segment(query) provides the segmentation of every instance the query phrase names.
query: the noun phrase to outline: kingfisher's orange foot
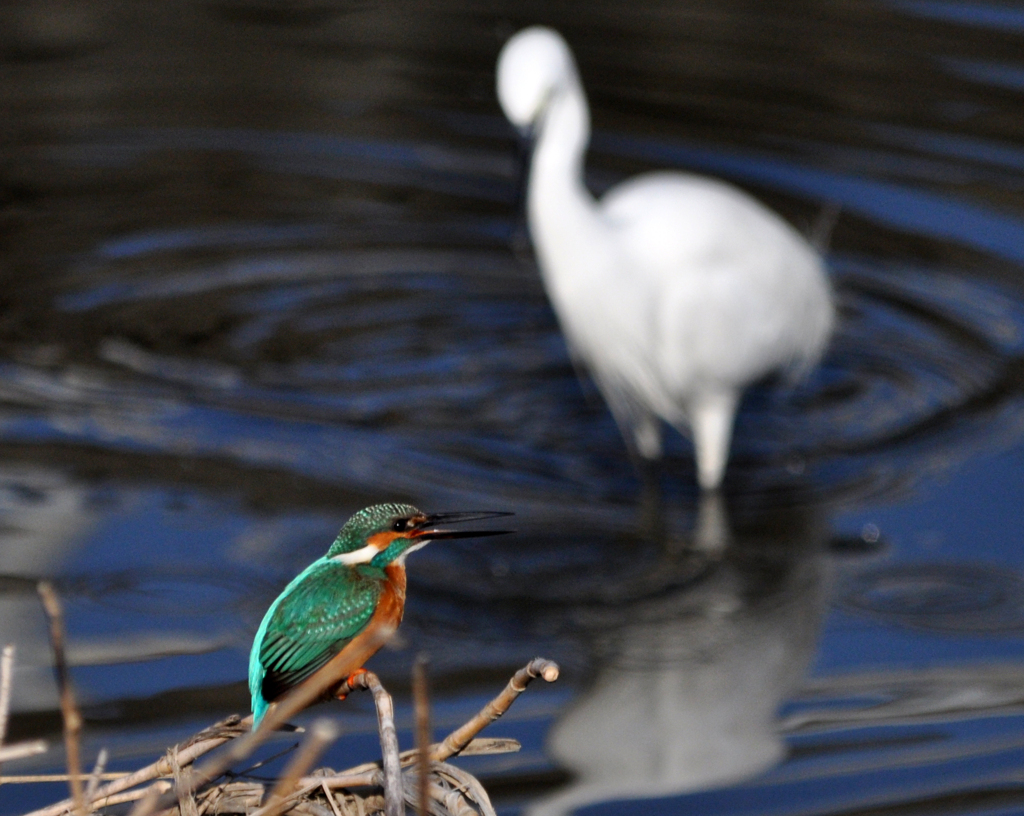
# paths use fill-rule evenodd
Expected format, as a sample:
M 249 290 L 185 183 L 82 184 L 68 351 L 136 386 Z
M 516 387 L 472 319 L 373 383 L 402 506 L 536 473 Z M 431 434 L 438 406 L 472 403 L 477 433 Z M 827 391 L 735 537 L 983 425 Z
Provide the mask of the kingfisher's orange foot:
M 350 687 L 354 685 L 356 677 L 362 674 L 366 674 L 367 670 L 365 668 L 361 668 L 350 674 L 345 683 Z
M 350 674 L 344 683 L 340 684 L 339 688 L 346 688 L 351 690 L 354 685 L 356 677 L 361 674 L 364 674 L 368 671 L 364 668 L 361 668 Z M 344 692 L 344 693 L 336 691 L 334 694 L 335 699 L 340 700 L 344 700 L 348 695 L 348 691 Z

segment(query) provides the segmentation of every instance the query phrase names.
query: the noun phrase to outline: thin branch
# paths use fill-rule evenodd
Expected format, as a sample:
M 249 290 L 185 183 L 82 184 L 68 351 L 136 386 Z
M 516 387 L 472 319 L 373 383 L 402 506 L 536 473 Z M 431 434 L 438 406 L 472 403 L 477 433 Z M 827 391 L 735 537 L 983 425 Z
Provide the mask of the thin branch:
M 0 784 L 19 784 L 53 782 L 69 782 L 69 776 L 65 773 L 61 774 L 45 774 L 23 775 L 0 776 Z M 103 772 L 98 774 L 92 773 L 89 778 L 91 779 L 95 777 L 98 781 L 120 780 L 128 775 L 124 772 Z
M 258 811 L 265 816 L 275 816 L 284 809 L 285 798 L 294 791 L 298 782 L 317 760 L 326 748 L 338 738 L 340 732 L 337 726 L 332 720 L 321 718 L 314 722 L 306 738 L 267 798 L 265 806 Z
M 87 784 L 85 792 L 85 800 L 88 805 L 94 798 L 104 771 L 109 755 L 106 748 L 102 748 L 99 753 L 92 773 Z
M 0 659 L 0 746 L 2 746 L 6 735 L 10 704 L 15 648 L 14 644 L 8 644 L 3 649 Z
M 380 761 L 362 764 L 328 777 L 305 777 L 300 781 L 300 785 L 313 787 L 323 780 L 332 788 L 371 786 L 379 784 L 379 779 L 375 783 L 373 774 L 380 774 Z M 488 755 L 519 752 L 521 745 L 517 740 L 509 738 L 475 738 L 459 752 L 460 756 Z M 401 765 L 406 768 L 418 760 L 418 749 L 404 751 L 399 755 Z M 442 743 L 435 743 L 430 746 L 431 753 L 440 750 Z
M 198 816 L 197 808 L 194 794 L 195 792 L 190 783 L 192 777 L 186 773 L 177 759 L 177 745 L 168 751 L 168 758 L 172 767 L 172 772 L 174 787 L 178 802 L 178 813 L 182 816 Z
M 512 677 L 504 690 L 483 708 L 469 721 L 446 737 L 437 750 L 431 752 L 431 761 L 444 761 L 456 754 L 460 753 L 481 730 L 504 714 L 519 695 L 534 678 L 540 676 L 547 682 L 554 682 L 559 677 L 559 667 L 555 662 L 541 658 L 535 658 Z
M 440 778 L 445 779 L 458 791 L 463 794 L 468 794 L 471 799 L 477 803 L 482 816 L 496 816 L 493 806 L 486 791 L 480 782 L 472 775 L 456 766 L 442 762 L 434 763 L 435 771 Z
M 362 648 L 351 652 L 343 651 L 303 682 L 271 705 L 255 731 L 232 742 L 229 747 L 192 770 L 188 784 L 197 790 L 222 774 L 234 764 L 245 759 L 291 717 L 324 697 L 358 669 L 391 638 L 395 630 L 395 626 L 382 626 L 361 644 Z M 153 810 L 173 805 L 172 793 L 162 797 L 141 802 L 131 811 L 130 816 L 148 816 Z
M 42 580 L 37 586 L 44 610 L 49 620 L 51 645 L 54 653 L 54 664 L 64 725 L 64 738 L 70 786 L 75 812 L 80 816 L 87 816 L 81 773 L 80 746 L 79 740 L 82 724 L 82 719 L 75 702 L 65 657 L 63 614 L 60 602 L 51 584 Z
M 371 672 L 363 672 L 355 677 L 354 687 L 364 686 L 372 692 L 377 711 L 383 764 L 383 782 L 385 802 L 385 816 L 404 816 L 404 796 L 399 755 L 399 748 L 394 718 L 393 702 L 390 696 L 383 687 L 377 675 Z
M 107 797 L 99 798 L 92 803 L 94 808 L 98 809 L 124 803 L 148 799 L 155 800 L 162 794 L 170 792 L 173 786 L 169 781 L 161 780 L 146 788 L 112 795 Z
M 193 762 L 199 757 L 213 750 L 238 735 L 239 730 L 248 730 L 251 724 L 251 718 L 239 719 L 236 714 L 191 738 L 177 753 L 177 762 L 183 767 Z M 99 807 L 99 802 L 141 784 L 163 777 L 171 776 L 172 770 L 169 758 L 165 755 L 153 763 L 133 773 L 122 776 L 97 791 L 97 799 L 95 805 Z M 64 800 L 48 807 L 34 811 L 26 816 L 60 816 L 68 811 L 73 804 L 71 800 Z M 122 801 L 133 801 L 139 797 L 134 798 Z
M 173 785 L 162 782 L 158 782 L 139 792 L 139 796 L 135 797 L 136 804 L 130 812 L 130 816 L 135 816 L 140 813 L 148 814 L 156 809 L 162 797 L 177 796 L 178 790 L 177 779 Z
M 12 760 L 19 759 L 43 753 L 48 749 L 48 743 L 44 740 L 34 740 L 17 743 L 0 748 L 0 763 Z
M 429 697 L 426 668 L 427 660 L 424 655 L 419 655 L 414 663 L 413 670 L 413 686 L 414 712 L 418 774 L 419 779 L 417 808 L 419 816 L 428 816 L 429 810 L 428 782 L 430 770 L 430 760 L 429 755 L 431 735 Z
M 320 785 L 328 802 L 335 816 L 342 816 L 342 815 L 339 809 L 333 793 L 326 785 Z
M 235 715 L 197 734 L 170 756 L 166 756 L 130 775 L 99 774 L 97 778 L 116 778 L 98 790 L 90 804 L 94 809 L 132 801 L 139 802 L 134 812 L 148 813 L 176 805 L 177 791 L 197 790 L 200 786 L 185 777 L 200 779 L 228 758 L 227 768 L 240 756 L 244 758 L 263 740 L 253 738 L 265 729 L 271 731 L 302 707 L 303 699 L 288 695 L 274 705 L 258 731 L 247 733 L 252 718 L 242 719 Z M 360 809 L 381 810 L 390 802 L 398 801 L 397 814 L 403 814 L 405 791 L 400 768 L 419 762 L 421 749 L 399 753 L 391 699 L 374 674 L 366 673 L 352 676 L 352 685 L 327 676 L 321 678 L 327 691 L 369 689 L 374 693 L 382 744 L 382 762 L 364 764 L 328 777 L 289 774 L 294 791 L 282 796 L 283 787 L 265 800 L 281 812 L 293 807 L 321 786 L 327 792 L 342 788 L 384 788 L 390 796 L 349 796 L 341 809 L 331 794 L 331 808 L 341 813 L 350 813 L 350 806 Z M 464 797 L 474 800 L 483 813 L 492 813 L 485 791 L 472 777 L 437 761 L 439 757 L 519 751 L 519 742 L 509 739 L 472 738 L 485 726 L 502 715 L 533 678 L 540 676 L 549 682 L 558 678 L 558 665 L 538 658 L 516 673 L 506 688 L 465 725 L 452 733 L 443 741 L 429 746 L 433 775 L 444 782 L 426 785 L 429 796 L 439 804 L 447 802 L 461 813 L 470 806 Z M 200 807 L 198 814 L 204 814 L 220 801 L 232 783 L 211 788 L 189 800 Z M 189 775 L 181 770 L 203 755 L 233 739 L 235 744 Z M 72 800 L 66 800 L 27 816 L 64 816 L 72 808 Z M 255 786 L 246 806 L 253 816 L 267 816 L 267 809 L 251 810 L 261 796 L 262 786 Z M 180 779 L 175 786 L 162 779 L 146 787 L 136 787 L 173 773 L 176 764 Z M 410 796 L 418 793 L 409 785 Z

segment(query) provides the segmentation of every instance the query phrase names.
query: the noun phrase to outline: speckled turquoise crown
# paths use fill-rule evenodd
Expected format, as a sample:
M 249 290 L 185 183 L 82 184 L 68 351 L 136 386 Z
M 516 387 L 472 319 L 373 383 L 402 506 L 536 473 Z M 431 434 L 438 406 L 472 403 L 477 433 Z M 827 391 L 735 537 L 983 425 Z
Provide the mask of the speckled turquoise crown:
M 397 503 L 385 503 L 365 508 L 354 514 L 344 525 L 327 553 L 327 557 L 333 557 L 340 554 L 355 551 L 365 546 L 367 538 L 375 533 L 387 530 L 395 519 L 416 515 L 421 512 L 412 505 Z

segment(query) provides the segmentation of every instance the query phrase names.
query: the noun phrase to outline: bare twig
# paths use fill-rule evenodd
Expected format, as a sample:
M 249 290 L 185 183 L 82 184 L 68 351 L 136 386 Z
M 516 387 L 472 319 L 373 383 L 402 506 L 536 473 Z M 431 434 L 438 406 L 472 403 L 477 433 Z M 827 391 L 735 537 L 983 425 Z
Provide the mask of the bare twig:
M 315 790 L 322 787 L 335 814 L 362 814 L 384 810 L 390 815 L 404 814 L 404 801 L 420 806 L 418 785 L 404 786 L 400 768 L 421 762 L 422 744 L 416 750 L 399 753 L 391 699 L 374 674 L 364 673 L 351 677 L 352 683 L 327 683 L 327 690 L 371 689 L 377 706 L 383 761 L 367 763 L 332 776 L 302 775 L 312 760 L 305 760 L 265 799 L 262 785 L 246 782 L 243 798 L 235 790 L 241 783 L 230 781 L 191 796 L 203 768 L 188 774 L 183 769 L 197 758 L 237 736 L 237 740 L 224 754 L 230 754 L 229 766 L 239 755 L 243 758 L 261 741 L 245 731 L 252 719 L 234 716 L 196 735 L 181 748 L 131 775 L 120 776 L 98 790 L 90 804 L 93 809 L 136 800 L 135 812 L 150 813 L 170 807 L 183 813 L 204 814 L 241 806 L 252 816 L 266 816 L 294 809 L 296 814 L 323 812 L 323 806 L 317 804 Z M 539 675 L 552 682 L 558 676 L 558 666 L 539 657 L 515 674 L 506 688 L 475 716 L 440 743 L 430 745 L 431 771 L 425 778 L 435 780 L 426 785 L 432 811 L 464 816 L 477 811 L 484 816 L 494 814 L 485 790 L 472 776 L 437 759 L 440 755 L 501 753 L 519 750 L 519 743 L 510 739 L 473 739 L 473 735 L 503 714 L 531 680 Z M 269 729 L 295 712 L 290 706 L 300 704 L 285 697 L 273 708 Z M 28 816 L 62 816 L 70 811 L 74 802 L 69 799 Z M 384 789 L 385 794 L 347 794 L 336 800 L 333 790 L 360 787 Z M 147 787 L 136 787 L 173 773 L 177 765 L 176 785 L 160 779 Z M 215 769 L 225 758 L 216 757 L 205 765 Z M 238 743 L 249 744 L 244 754 L 236 749 Z M 267 804 L 258 810 L 254 807 L 262 797 Z M 99 773 L 97 779 L 115 776 Z
M 418 774 L 418 793 L 417 808 L 419 816 L 428 816 L 429 810 L 428 782 L 430 770 L 430 761 L 429 754 L 431 738 L 429 700 L 426 666 L 428 661 L 424 655 L 419 655 L 413 665 L 413 695 Z
M 363 672 L 355 677 L 354 687 L 366 686 L 373 695 L 377 711 L 383 764 L 383 782 L 385 802 L 385 816 L 404 816 L 404 796 L 402 784 L 399 750 L 392 699 L 380 682 L 379 678 L 373 672 Z
M 12 684 L 15 648 L 14 644 L 8 644 L 3 649 L 0 659 L 0 747 L 3 744 L 6 734 Z
M 23 758 L 46 752 L 48 745 L 45 740 L 34 740 L 17 743 L 0 748 L 0 763 L 16 759 Z
M 315 673 L 270 706 L 258 728 L 250 734 L 233 741 L 228 748 L 192 770 L 188 784 L 197 789 L 220 776 L 235 763 L 245 759 L 277 729 L 291 717 L 325 696 L 361 667 L 366 660 L 382 647 L 395 631 L 395 626 L 380 626 L 362 645 L 361 649 L 341 652 Z M 170 806 L 174 799 L 159 799 L 141 801 L 129 816 L 145 816 L 162 806 Z
M 493 806 L 486 791 L 482 785 L 474 776 L 455 766 L 444 762 L 434 763 L 435 771 L 442 780 L 446 780 L 454 789 L 463 795 L 467 795 L 479 805 L 482 816 L 496 816 Z
M 40 774 L 0 776 L 0 784 L 21 784 L 51 782 L 69 782 L 69 776 L 65 773 L 61 774 Z M 97 774 L 94 773 L 90 775 L 89 779 L 95 778 L 99 781 L 119 780 L 126 777 L 128 774 L 124 772 L 104 772 Z
M 380 774 L 380 762 L 372 762 L 359 765 L 328 777 L 304 777 L 299 784 L 313 786 L 322 780 L 327 781 L 332 788 L 368 786 L 379 784 L 371 780 L 374 773 Z M 518 752 L 522 747 L 517 740 L 509 738 L 476 738 L 458 753 L 462 756 L 486 755 Z M 418 760 L 418 751 L 414 749 L 401 752 L 399 756 L 401 765 L 406 768 Z M 435 743 L 430 746 L 431 753 L 441 748 L 441 743 Z
M 82 719 L 75 702 L 65 657 L 63 614 L 61 604 L 51 584 L 42 580 L 37 586 L 44 610 L 49 620 L 51 645 L 54 653 L 54 663 L 64 727 L 64 738 L 70 786 L 75 812 L 81 816 L 86 816 L 86 807 L 82 782 L 79 739 L 82 725 Z
M 335 799 L 334 793 L 325 785 L 320 785 L 328 802 L 335 816 L 342 816 Z
M 239 729 L 247 730 L 251 723 L 251 718 L 240 719 L 234 715 L 195 736 L 177 752 L 177 762 L 183 767 L 193 762 L 199 757 L 213 750 L 238 735 Z M 126 790 L 156 779 L 171 775 L 172 767 L 166 754 L 153 763 L 128 775 L 124 775 L 98 790 L 95 805 L 100 806 L 101 802 Z M 68 811 L 73 804 L 71 800 L 66 800 L 33 812 L 26 816 L 60 816 Z M 134 801 L 140 797 L 136 796 L 130 799 L 119 801 Z
M 99 798 L 92 801 L 91 806 L 95 809 L 103 808 L 119 804 L 135 801 L 147 795 L 150 795 L 152 788 L 146 788 Z M 168 781 L 159 781 L 154 785 L 156 791 L 153 796 L 171 789 L 171 783 Z
M 547 682 L 554 682 L 559 676 L 559 667 L 555 662 L 536 657 L 528 665 L 516 672 L 503 691 L 483 708 L 469 721 L 446 737 L 437 750 L 432 751 L 431 756 L 432 761 L 443 761 L 458 753 L 485 727 L 505 713 L 514 701 L 534 678 L 540 676 Z
M 177 796 L 177 783 L 180 778 L 180 774 L 173 784 L 167 785 L 163 782 L 157 782 L 144 789 L 139 796 L 132 798 L 136 803 L 129 813 L 129 816 L 145 816 L 156 810 L 163 796 Z
M 285 798 L 294 791 L 298 782 L 320 756 L 327 746 L 338 738 L 339 730 L 337 726 L 332 720 L 321 718 L 314 722 L 306 739 L 267 798 L 266 803 L 260 812 L 268 816 L 275 816 L 283 810 Z
M 102 748 L 99 753 L 92 773 L 88 781 L 85 792 L 85 800 L 88 805 L 94 797 L 108 759 L 108 752 L 106 748 Z
M 192 779 L 177 760 L 177 746 L 167 752 L 169 763 L 171 764 L 174 787 L 178 802 L 178 811 L 181 816 L 198 816 L 194 793 L 195 792 L 190 783 Z

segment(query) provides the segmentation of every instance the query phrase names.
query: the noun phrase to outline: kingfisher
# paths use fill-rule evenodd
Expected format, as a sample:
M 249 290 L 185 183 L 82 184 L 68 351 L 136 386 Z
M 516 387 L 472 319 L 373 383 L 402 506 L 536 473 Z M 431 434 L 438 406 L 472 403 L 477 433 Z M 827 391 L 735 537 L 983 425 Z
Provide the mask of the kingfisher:
M 506 512 L 454 512 L 427 514 L 408 504 L 389 503 L 370 506 L 356 513 L 345 523 L 325 555 L 313 562 L 286 586 L 267 611 L 256 634 L 250 655 L 249 675 L 254 731 L 272 702 L 302 683 L 337 656 L 351 655 L 354 660 L 366 660 L 387 640 L 378 633 L 395 629 L 403 618 L 406 590 L 405 560 L 409 554 L 434 540 L 496 535 L 511 532 L 506 530 L 448 530 L 436 526 L 512 515 Z

